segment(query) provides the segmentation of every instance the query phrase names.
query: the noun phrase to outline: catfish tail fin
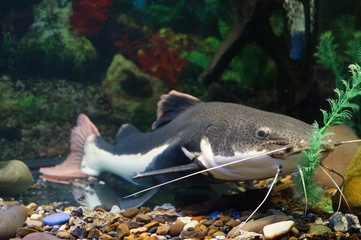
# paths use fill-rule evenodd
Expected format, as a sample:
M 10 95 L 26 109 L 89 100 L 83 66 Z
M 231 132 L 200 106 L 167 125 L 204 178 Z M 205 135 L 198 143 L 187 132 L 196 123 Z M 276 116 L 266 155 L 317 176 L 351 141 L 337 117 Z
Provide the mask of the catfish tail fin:
M 43 178 L 47 179 L 46 175 L 67 178 L 85 177 L 89 176 L 81 171 L 80 167 L 84 152 L 83 150 L 86 139 L 91 135 L 95 135 L 100 136 L 98 129 L 96 127 L 89 119 L 85 114 L 79 114 L 77 121 L 77 125 L 73 128 L 71 133 L 70 144 L 71 152 L 64 162 L 58 165 L 52 167 L 40 168 L 40 172 L 44 174 Z M 51 178 L 48 179 L 51 180 Z

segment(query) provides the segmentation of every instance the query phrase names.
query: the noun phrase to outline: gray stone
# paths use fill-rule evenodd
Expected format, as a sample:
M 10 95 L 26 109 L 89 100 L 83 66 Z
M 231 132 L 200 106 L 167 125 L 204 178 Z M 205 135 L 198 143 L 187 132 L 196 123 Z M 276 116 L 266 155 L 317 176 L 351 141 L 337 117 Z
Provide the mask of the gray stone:
M 310 227 L 309 232 L 309 233 L 317 235 L 321 235 L 327 233 L 332 232 L 332 231 L 329 227 L 322 225 L 314 225 Z

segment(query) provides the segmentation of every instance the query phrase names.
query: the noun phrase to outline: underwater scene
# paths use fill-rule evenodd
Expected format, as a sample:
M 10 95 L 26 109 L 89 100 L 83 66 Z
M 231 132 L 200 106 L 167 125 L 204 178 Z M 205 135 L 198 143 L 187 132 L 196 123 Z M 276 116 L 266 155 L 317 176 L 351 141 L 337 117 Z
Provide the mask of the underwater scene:
M 268 239 L 296 240 L 301 239 L 361 239 L 361 130 L 361 1 L 312 0 L 37 0 L 1 0 L 0 12 L 0 240 L 65 239 L 177 240 Z

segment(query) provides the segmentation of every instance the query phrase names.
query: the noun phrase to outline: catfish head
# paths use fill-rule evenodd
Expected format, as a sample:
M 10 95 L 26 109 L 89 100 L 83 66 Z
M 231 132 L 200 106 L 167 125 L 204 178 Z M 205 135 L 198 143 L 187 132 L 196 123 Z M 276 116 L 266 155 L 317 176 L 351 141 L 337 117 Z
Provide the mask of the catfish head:
M 229 103 L 221 103 L 211 102 L 199 107 L 203 110 L 207 109 L 208 115 L 212 116 L 213 121 L 207 126 L 200 140 L 200 152 L 198 155 L 198 159 L 205 168 L 212 168 L 221 165 L 237 161 L 237 163 L 209 171 L 215 178 L 225 180 L 249 180 L 270 178 L 274 175 L 278 167 L 282 167 L 282 173 L 285 175 L 294 172 L 303 159 L 303 155 L 300 151 L 309 147 L 309 135 L 313 129 L 312 125 L 284 115 L 273 113 L 263 111 L 241 105 Z M 281 149 L 271 154 L 266 153 L 271 151 Z

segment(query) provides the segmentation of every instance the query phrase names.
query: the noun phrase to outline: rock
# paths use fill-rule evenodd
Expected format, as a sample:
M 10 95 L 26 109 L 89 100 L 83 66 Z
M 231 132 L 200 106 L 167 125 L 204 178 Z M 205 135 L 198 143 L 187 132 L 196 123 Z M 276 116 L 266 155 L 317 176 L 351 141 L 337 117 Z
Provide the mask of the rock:
M 43 223 L 41 222 L 43 221 L 35 220 L 30 220 L 32 219 L 28 220 L 25 222 L 28 227 L 32 228 L 41 227 Z
M 32 214 L 30 217 L 30 219 L 34 220 L 38 220 L 42 218 L 42 215 L 38 214 L 34 213 L 36 214 Z
M 27 210 L 24 206 L 20 205 L 19 206 L 15 206 L 1 212 L 0 213 L 0 240 L 7 239 L 14 237 L 18 228 L 23 226 L 25 221 L 27 217 Z
M 204 237 L 204 232 L 199 229 L 195 229 L 193 230 L 184 230 L 180 233 L 179 237 L 183 239 L 203 239 Z
M 170 226 L 167 224 L 162 224 L 164 225 L 160 225 L 157 229 L 156 234 L 161 235 L 166 235 L 170 229 Z
M 95 228 L 91 228 L 89 232 L 88 231 L 87 239 L 99 239 L 99 238 L 101 234 L 101 232 L 97 229 L 94 227 Z
M 180 221 L 175 221 L 171 226 L 170 224 L 170 228 L 168 234 L 173 237 L 174 236 L 180 236 L 178 235 L 182 232 L 185 225 L 186 224 Z
M 344 177 L 347 169 L 358 150 L 359 147 L 361 146 L 360 143 L 353 143 L 351 144 L 346 144 L 339 146 L 335 147 L 322 161 L 323 164 Z M 327 132 L 332 132 L 336 134 L 330 136 L 333 141 L 338 142 L 345 140 L 359 139 L 351 128 L 345 125 L 335 125 L 327 128 Z M 335 188 L 334 184 L 326 174 L 321 170 L 314 175 L 318 181 L 322 182 L 322 185 L 328 188 Z M 333 179 L 339 186 L 343 183 L 343 179 L 333 172 L 329 172 Z
M 327 226 L 331 228 L 332 230 L 345 233 L 347 232 L 351 232 L 355 230 L 360 228 L 360 224 L 358 219 L 357 216 L 356 216 L 352 214 L 345 214 L 345 215 L 339 212 L 336 212 L 336 213 L 332 215 L 328 222 Z
M 216 231 L 213 235 L 213 237 L 218 238 L 216 237 L 223 236 L 225 237 L 227 235 L 223 232 L 219 231 L 217 233 Z
M 226 226 L 234 227 L 239 225 L 241 222 L 238 220 L 229 220 L 226 224 Z M 205 222 L 204 224 L 206 225 Z
M 30 170 L 29 169 L 26 164 L 21 161 L 17 160 L 12 160 L 8 161 L 0 161 L 0 191 L 2 195 L 7 195 L 12 196 L 17 195 L 22 192 L 28 189 L 32 184 L 34 180 Z
M 71 239 L 73 238 L 69 232 L 63 231 L 59 231 L 61 232 L 57 232 L 56 237 L 60 238 L 61 239 Z
M 55 236 L 50 234 L 42 233 L 36 232 L 38 233 L 32 233 L 28 235 L 21 239 L 24 240 L 62 240 L 60 239 L 59 238 Z
M 198 226 L 199 222 L 195 220 L 193 220 L 189 222 L 183 227 L 183 230 L 193 230 Z
M 291 230 L 294 225 L 294 221 L 283 221 L 275 223 L 268 225 L 266 225 L 263 229 L 263 233 L 266 239 L 276 239 L 286 234 Z
M 240 230 L 239 234 L 236 238 L 236 240 L 264 240 L 265 238 L 262 234 Z
M 229 238 L 239 235 L 235 232 L 241 230 L 250 232 L 261 233 L 259 234 L 263 233 L 263 230 L 264 226 L 274 223 L 287 220 L 287 216 L 283 214 L 276 214 L 278 215 L 273 215 L 261 218 L 257 220 L 248 222 L 245 224 L 240 228 L 237 226 L 232 229 L 227 235 L 228 239 Z
M 137 208 L 130 208 L 121 213 L 121 215 L 127 218 L 132 218 L 136 216 L 139 212 L 139 209 Z
M 321 235 L 323 234 L 332 232 L 332 231 L 329 227 L 322 225 L 312 225 L 309 230 L 309 233 L 317 235 Z
M 116 230 L 116 231 L 118 235 L 119 239 L 123 239 L 124 237 L 129 235 L 130 233 L 128 225 L 124 223 L 120 223 Z
M 28 235 L 32 233 L 39 232 L 36 230 L 31 228 L 25 227 L 21 227 L 17 229 L 16 232 L 19 235 L 23 237 Z
M 70 227 L 70 233 L 75 237 L 79 239 L 81 239 L 85 237 L 86 236 L 86 232 L 85 228 L 82 228 L 84 227 L 74 225 Z
M 134 221 L 131 221 L 126 223 L 128 225 L 129 229 L 131 229 L 138 228 L 140 225 L 140 223 Z
M 148 229 L 144 227 L 138 227 L 140 228 L 131 229 L 129 230 L 132 235 L 134 234 L 135 236 L 135 234 L 144 233 L 148 231 Z
M 347 168 L 344 176 L 343 193 L 348 202 L 346 204 L 343 198 L 341 198 L 341 206 L 340 210 L 343 212 L 351 212 L 355 214 L 361 218 L 361 183 L 360 185 L 361 179 L 361 146 L 356 153 L 356 154 Z M 336 210 L 339 203 L 340 196 L 338 192 L 333 198 L 333 205 Z
M 152 220 L 151 217 L 145 214 L 137 214 L 136 217 L 135 216 L 137 222 L 148 223 Z
M 121 209 L 116 205 L 113 205 L 110 211 L 108 211 L 115 214 L 120 213 L 121 213 Z
M 102 82 L 102 91 L 104 92 L 113 108 L 123 112 L 125 116 L 134 116 L 134 119 L 142 119 L 146 124 L 147 120 L 143 116 L 152 116 L 154 111 L 153 109 L 162 94 L 167 91 L 167 89 L 162 81 L 143 72 L 136 65 L 119 54 L 116 54 L 113 59 Z M 128 119 L 125 121 L 134 121 L 133 119 Z
M 68 222 L 70 218 L 70 215 L 66 213 L 54 213 L 56 214 L 49 215 L 43 218 L 43 221 L 45 225 L 53 226 L 54 225 L 59 225 Z
M 158 226 L 160 224 L 158 222 L 154 221 L 151 222 L 144 225 L 144 227 L 147 227 L 145 228 L 150 229 Z

